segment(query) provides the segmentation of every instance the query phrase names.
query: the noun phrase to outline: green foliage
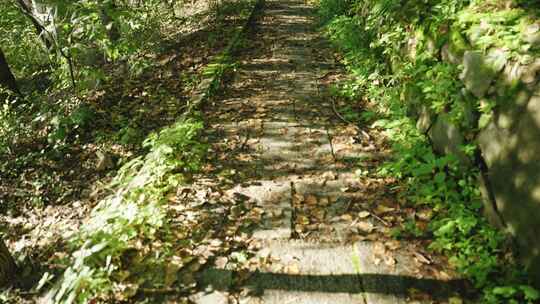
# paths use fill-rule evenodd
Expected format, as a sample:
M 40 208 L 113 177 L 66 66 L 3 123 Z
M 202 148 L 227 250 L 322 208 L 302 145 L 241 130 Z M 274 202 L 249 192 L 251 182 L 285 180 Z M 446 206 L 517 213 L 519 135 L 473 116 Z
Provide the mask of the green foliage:
M 9 99 L 0 104 L 0 153 L 9 153 L 10 143 L 14 141 L 17 136 L 23 132 L 24 128 L 19 122 L 16 118 L 15 112 L 11 103 Z
M 525 60 L 524 56 L 530 51 L 533 46 L 525 40 L 522 34 L 525 31 L 526 27 L 534 22 L 527 11 L 518 7 L 500 8 L 498 3 L 494 1 L 474 1 L 467 10 L 462 10 L 457 16 L 457 25 L 465 32 L 472 42 L 474 47 L 485 51 L 491 47 L 499 47 L 510 51 L 512 57 L 520 57 Z
M 53 144 L 58 147 L 66 143 L 69 137 L 77 137 L 79 131 L 85 130 L 90 124 L 95 115 L 94 111 L 90 108 L 84 105 L 80 105 L 77 109 L 73 110 L 69 115 L 65 116 L 61 113 L 59 113 L 50 120 L 51 131 L 49 132 L 48 139 L 49 143 Z
M 196 138 L 202 127 L 202 123 L 189 119 L 180 121 L 171 126 L 149 136 L 144 143 L 149 152 L 146 156 L 133 159 L 122 167 L 110 186 L 114 193 L 101 201 L 94 209 L 89 220 L 70 244 L 75 249 L 71 258 L 65 261 L 68 266 L 62 277 L 48 295 L 50 301 L 56 303 L 84 303 L 97 298 L 106 299 L 108 294 L 128 283 L 144 284 L 153 281 L 153 267 L 167 263 L 170 253 L 165 248 L 155 253 L 155 257 L 145 263 L 143 274 L 135 278 L 129 277 L 129 264 L 124 263 L 131 250 L 137 250 L 140 243 L 151 242 L 161 235 L 170 233 L 163 204 L 167 193 L 183 181 L 183 173 L 193 172 L 199 168 L 206 147 L 197 142 Z
M 464 49 L 461 31 L 470 39 L 473 30 L 488 24 L 489 30 L 484 30 L 473 43 L 474 47 L 485 49 L 495 46 L 511 48 L 514 56 L 521 56 L 528 48 L 514 48 L 521 42 L 509 41 L 518 34 L 517 27 L 530 23 L 520 8 L 509 10 L 477 1 L 443 0 L 418 1 L 358 0 L 351 3 L 337 0 L 321 0 L 320 5 L 327 35 L 344 55 L 344 62 L 355 79 L 341 88 L 337 94 L 356 98 L 360 96 L 373 102 L 374 109 L 380 118 L 371 126 L 383 129 L 392 142 L 395 158 L 380 169 L 379 174 L 394 176 L 400 180 L 408 202 L 414 206 L 428 206 L 436 212 L 427 232 L 420 231 L 413 220 L 406 222 L 401 230 L 393 230 L 394 236 L 431 234 L 435 237 L 430 249 L 448 254 L 452 265 L 484 292 L 484 301 L 488 303 L 511 302 L 532 303 L 539 298 L 537 291 L 526 284 L 523 274 L 516 271 L 516 265 L 503 254 L 505 237 L 490 226 L 481 214 L 482 203 L 477 183 L 478 172 L 461 164 L 456 156 L 440 156 L 435 154 L 426 136 L 417 129 L 414 117 L 422 108 L 434 115 L 445 114 L 467 135 L 486 125 L 496 104 L 490 100 L 477 101 L 462 92 L 463 86 L 459 80 L 460 67 L 440 61 L 437 49 L 450 40 L 454 49 Z M 474 145 L 468 144 L 462 149 L 471 157 L 476 149 Z M 479 117 L 479 122 L 474 122 L 471 112 Z
M 333 19 L 337 16 L 347 15 L 351 8 L 352 1 L 319 1 L 319 14 L 323 22 L 329 21 Z

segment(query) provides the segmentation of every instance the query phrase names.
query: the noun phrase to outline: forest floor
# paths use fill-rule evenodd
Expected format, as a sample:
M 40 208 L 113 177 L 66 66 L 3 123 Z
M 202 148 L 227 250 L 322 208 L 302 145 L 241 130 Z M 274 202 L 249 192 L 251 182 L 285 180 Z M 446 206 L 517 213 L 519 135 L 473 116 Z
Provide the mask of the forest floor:
M 190 299 L 196 303 L 424 303 L 462 303 L 466 297 L 467 283 L 459 279 L 444 257 L 433 254 L 426 249 L 430 239 L 408 239 L 399 241 L 391 237 L 391 231 L 412 216 L 427 224 L 431 210 L 415 210 L 405 205 L 396 190 L 396 180 L 378 177 L 374 172 L 391 152 L 381 131 L 348 123 L 339 113 L 340 101 L 333 99 L 329 90 L 332 85 L 347 77 L 331 47 L 318 31 L 314 9 L 303 0 L 268 0 L 256 23 L 250 29 L 238 58 L 238 67 L 223 93 L 206 106 L 204 113 L 206 124 L 205 135 L 210 145 L 211 160 L 201 175 L 195 177 L 195 196 L 245 202 L 256 215 L 251 218 L 250 229 L 241 239 L 246 250 L 213 259 L 198 277 L 200 285 L 207 288 Z

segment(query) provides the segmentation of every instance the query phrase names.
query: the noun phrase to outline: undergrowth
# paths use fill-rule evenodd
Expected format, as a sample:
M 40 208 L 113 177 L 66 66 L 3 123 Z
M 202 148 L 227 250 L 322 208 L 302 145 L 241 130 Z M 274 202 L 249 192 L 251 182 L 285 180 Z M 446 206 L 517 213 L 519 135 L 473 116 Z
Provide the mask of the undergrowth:
M 502 7 L 495 1 L 436 0 L 403 2 L 390 0 L 320 0 L 319 9 L 326 33 L 343 55 L 343 61 L 355 79 L 340 86 L 339 95 L 352 100 L 364 99 L 375 105 L 371 111 L 360 115 L 364 123 L 372 123 L 372 127 L 384 129 L 392 144 L 395 157 L 381 168 L 378 173 L 387 176 L 393 176 L 401 180 L 408 204 L 420 207 L 431 207 L 435 212 L 426 232 L 419 231 L 413 223 L 393 232 L 397 238 L 405 234 L 425 234 L 434 237 L 429 249 L 447 254 L 451 264 L 482 293 L 482 303 L 532 303 L 540 299 L 540 293 L 529 285 L 525 274 L 509 252 L 507 236 L 492 227 L 482 215 L 482 200 L 477 180 L 480 173 L 462 158 L 474 159 L 477 147 L 471 143 L 462 146 L 460 155 L 439 155 L 434 152 L 429 139 L 417 126 L 416 117 L 421 110 L 445 116 L 463 131 L 465 138 L 472 138 L 487 122 L 494 104 L 488 100 L 481 101 L 468 94 L 463 94 L 463 86 L 458 77 L 461 67 L 441 61 L 436 52 L 445 43 L 453 39 L 455 47 L 463 38 L 460 31 L 477 31 L 481 37 L 471 47 L 484 50 L 490 47 L 504 47 L 510 51 L 508 56 L 523 60 L 534 50 L 519 37 L 519 29 L 530 23 L 529 14 L 518 5 L 510 8 Z M 415 55 L 409 58 L 404 49 Z
M 197 141 L 197 136 L 202 127 L 202 123 L 192 119 L 184 119 L 157 133 L 150 135 L 143 144 L 150 151 L 146 156 L 135 158 L 121 168 L 111 185 L 113 193 L 99 203 L 94 209 L 89 219 L 71 244 L 74 250 L 72 257 L 65 262 L 68 266 L 61 279 L 48 294 L 49 301 L 56 303 L 85 303 L 99 299 L 106 300 L 110 293 L 123 292 L 127 298 L 131 295 L 130 287 L 135 293 L 139 285 L 143 286 L 147 284 L 167 286 L 170 282 L 155 279 L 173 257 L 173 253 L 162 243 L 162 239 L 171 239 L 171 230 L 167 225 L 166 212 L 162 205 L 166 202 L 166 195 L 184 181 L 185 174 L 198 170 L 206 148 Z M 135 262 L 127 258 L 130 252 L 146 251 L 147 244 L 152 244 L 153 252 L 139 252 L 136 257 L 142 259 Z M 45 274 L 40 285 L 44 284 L 52 277 Z M 136 277 L 132 276 L 132 268 L 139 268 Z

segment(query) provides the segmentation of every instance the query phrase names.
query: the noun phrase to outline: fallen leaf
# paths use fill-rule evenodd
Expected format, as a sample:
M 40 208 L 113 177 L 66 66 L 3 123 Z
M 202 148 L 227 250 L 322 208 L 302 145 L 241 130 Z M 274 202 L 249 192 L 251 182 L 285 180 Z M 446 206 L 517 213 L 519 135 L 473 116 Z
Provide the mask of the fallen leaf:
M 388 248 L 390 250 L 395 250 L 400 248 L 401 246 L 400 242 L 396 240 L 390 240 L 392 241 L 387 241 L 385 244 L 386 248 Z
M 395 210 L 395 208 L 389 207 L 387 207 L 383 205 L 378 205 L 375 209 L 375 213 L 379 215 L 386 213 L 391 212 Z
M 361 230 L 366 233 L 370 233 L 374 230 L 374 226 L 370 222 L 362 221 L 363 222 L 358 222 L 355 226 Z
M 449 303 L 450 304 L 462 304 L 463 302 L 463 300 L 461 298 L 457 297 L 452 297 L 448 299 Z
M 384 256 L 386 253 L 386 249 L 383 243 L 379 242 L 375 242 L 373 246 L 373 253 L 376 255 Z
M 303 202 L 304 198 L 304 196 L 300 194 L 296 193 L 296 195 L 295 193 L 292 199 L 293 200 L 293 204 L 299 204 Z
M 440 271 L 439 274 L 439 278 L 442 280 L 447 281 L 445 280 L 449 280 L 451 279 L 450 275 L 449 275 L 445 272 L 444 271 Z
M 329 203 L 329 199 L 326 197 L 321 197 L 323 198 L 319 198 L 319 205 L 322 206 L 327 206 Z
M 345 221 L 352 221 L 352 216 L 349 214 L 343 214 L 342 216 L 341 214 L 341 219 Z
M 293 274 L 298 274 L 300 273 L 300 269 L 298 265 L 299 264 L 291 264 L 293 265 L 286 266 L 284 270 L 286 272 L 284 273 Z
M 428 258 L 428 257 L 419 252 L 415 251 L 413 251 L 413 255 L 414 255 L 416 260 L 421 263 L 429 265 L 433 262 Z
M 298 215 L 300 216 L 297 216 L 296 222 L 299 224 L 304 225 L 308 225 L 310 222 L 309 218 L 307 216 L 303 215 Z
M 394 266 L 396 263 L 396 259 L 394 257 L 390 256 L 387 255 L 384 260 L 385 264 L 388 266 Z
M 429 221 L 433 216 L 433 211 L 429 209 L 424 209 L 426 210 L 422 210 L 416 213 L 416 216 L 420 219 L 425 221 Z
M 359 211 L 358 217 L 361 218 L 368 218 L 366 217 L 370 216 L 370 212 L 366 211 L 361 211 L 360 213 Z
M 228 262 L 228 258 L 226 257 L 218 257 L 215 262 L 215 266 L 219 269 L 224 269 L 226 265 Z
M 337 177 L 334 172 L 330 171 L 326 172 L 321 176 L 326 180 L 335 180 Z
M 305 196 L 304 201 L 307 205 L 316 205 L 317 203 L 317 198 L 313 195 L 310 194 Z

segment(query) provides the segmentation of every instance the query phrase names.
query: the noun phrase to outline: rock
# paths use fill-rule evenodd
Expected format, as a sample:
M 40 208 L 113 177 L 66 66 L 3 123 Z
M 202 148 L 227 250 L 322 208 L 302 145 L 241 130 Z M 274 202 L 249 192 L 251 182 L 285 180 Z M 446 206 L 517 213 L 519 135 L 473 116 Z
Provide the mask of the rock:
M 432 115 L 426 106 L 422 106 L 419 112 L 416 127 L 423 133 L 427 132 L 433 122 L 432 121 Z
M 502 83 L 500 83 L 497 87 L 500 96 L 504 95 L 504 94 L 508 87 L 512 87 L 518 84 L 522 76 L 523 70 L 519 62 L 513 62 L 507 64 L 504 69 L 501 76 Z
M 527 90 L 522 90 L 516 94 L 514 100 L 514 104 L 519 107 L 525 107 L 530 101 L 534 101 L 530 98 L 532 98 L 531 94 L 532 93 Z M 536 93 L 533 95 L 538 96 L 540 95 L 540 86 L 537 86 Z
M 413 59 L 413 61 L 416 56 L 416 50 L 418 42 L 418 38 L 415 36 L 411 36 L 407 41 L 407 42 L 404 48 L 404 53 L 412 59 Z
M 486 57 L 486 64 L 491 68 L 494 73 L 498 73 L 502 71 L 505 66 L 507 62 L 509 57 L 508 52 L 499 48 L 493 48 L 488 51 L 488 53 Z
M 495 120 L 479 133 L 478 142 L 488 168 L 487 180 L 480 182 L 483 187 L 484 197 L 491 192 L 496 204 L 485 200 L 487 206 L 491 203 L 492 208 L 485 208 L 489 219 L 498 226 L 495 210 L 500 214 L 508 232 L 514 235 L 520 248 L 523 253 L 522 262 L 529 266 L 532 274 L 540 276 L 540 227 L 537 214 L 530 210 L 537 210 L 540 206 L 540 89 L 537 84 L 536 91 L 528 101 L 519 100 L 500 109 L 499 118 Z M 527 93 L 519 98 L 526 99 Z M 505 122 L 501 122 L 500 117 L 504 117 Z
M 104 171 L 113 168 L 114 166 L 112 155 L 110 153 L 99 150 L 97 151 L 96 152 L 97 160 L 96 165 L 95 167 L 96 171 Z
M 454 64 L 460 64 L 462 59 L 460 55 L 453 49 L 453 47 L 452 49 L 448 43 L 441 48 L 441 56 L 444 61 Z
M 477 140 L 482 152 L 482 154 L 488 166 L 491 167 L 497 160 L 501 158 L 505 158 L 512 149 L 514 149 L 517 143 L 517 138 L 511 134 L 509 130 L 506 130 L 498 127 L 494 122 L 490 122 L 479 134 Z
M 433 143 L 434 149 L 438 152 L 444 154 L 452 154 L 458 157 L 461 163 L 465 165 L 470 165 L 470 160 L 467 156 L 461 149 L 461 146 L 465 143 L 464 137 L 460 131 L 450 120 L 449 116 L 446 114 L 442 114 L 437 117 L 435 122 L 430 130 L 429 135 Z
M 524 28 L 522 35 L 522 39 L 528 43 L 534 48 L 540 46 L 540 25 L 537 23 L 528 26 Z
M 485 56 L 479 51 L 465 51 L 463 62 L 464 68 L 463 72 L 460 76 L 460 78 L 464 83 L 467 89 L 477 97 L 482 98 L 488 90 L 496 74 L 495 69 L 489 66 Z
M 539 71 L 540 73 L 540 58 L 538 58 L 531 63 L 523 67 L 523 72 L 521 78 L 522 81 L 526 84 L 531 84 L 537 82 L 537 75 Z
M 514 125 L 514 121 L 512 116 L 507 113 L 501 113 L 497 118 L 497 126 L 503 129 L 509 129 Z
M 492 192 L 491 186 L 485 176 L 479 175 L 478 179 L 478 183 L 481 194 L 483 205 L 484 206 L 483 211 L 484 215 L 490 223 L 492 225 L 498 229 L 504 230 L 505 229 L 503 220 L 498 213 L 496 209 L 496 202 L 492 196 L 491 190 Z

